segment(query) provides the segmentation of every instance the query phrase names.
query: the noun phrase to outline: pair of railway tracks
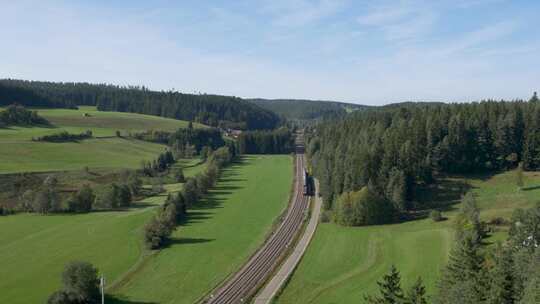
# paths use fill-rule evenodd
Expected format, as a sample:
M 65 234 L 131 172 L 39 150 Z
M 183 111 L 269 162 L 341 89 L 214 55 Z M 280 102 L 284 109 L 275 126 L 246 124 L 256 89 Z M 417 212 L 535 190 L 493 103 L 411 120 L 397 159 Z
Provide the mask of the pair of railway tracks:
M 299 232 L 303 222 L 308 205 L 308 197 L 303 195 L 303 190 L 302 179 L 304 172 L 304 162 L 303 147 L 298 147 L 296 158 L 296 173 L 293 198 L 288 210 L 284 219 L 278 228 L 263 245 L 237 273 L 220 287 L 207 299 L 206 303 L 211 304 L 234 304 L 247 302 L 257 290 L 268 278 L 275 270 Z

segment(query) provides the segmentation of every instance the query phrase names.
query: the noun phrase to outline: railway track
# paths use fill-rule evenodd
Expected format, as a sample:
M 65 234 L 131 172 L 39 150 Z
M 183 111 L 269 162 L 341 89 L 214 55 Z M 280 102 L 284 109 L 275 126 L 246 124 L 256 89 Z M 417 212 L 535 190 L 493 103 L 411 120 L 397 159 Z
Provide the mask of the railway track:
M 297 146 L 296 163 L 296 174 L 293 198 L 286 215 L 283 221 L 278 228 L 265 243 L 236 274 L 215 291 L 206 301 L 206 303 L 213 304 L 229 304 L 246 303 L 253 295 L 260 286 L 264 283 L 277 267 L 289 247 L 297 235 L 301 227 L 308 205 L 308 197 L 303 195 L 303 188 L 302 179 L 304 172 L 304 164 L 303 145 Z

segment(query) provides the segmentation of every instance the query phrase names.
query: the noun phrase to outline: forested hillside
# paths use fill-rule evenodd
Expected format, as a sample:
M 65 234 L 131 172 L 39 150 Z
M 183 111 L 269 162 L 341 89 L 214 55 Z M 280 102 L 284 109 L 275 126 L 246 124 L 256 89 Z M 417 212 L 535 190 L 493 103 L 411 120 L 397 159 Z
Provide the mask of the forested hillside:
M 422 184 L 431 183 L 439 173 L 468 173 L 492 171 L 514 168 L 522 161 L 525 170 L 540 169 L 540 104 L 535 94 L 529 102 L 486 101 L 469 104 L 451 104 L 420 106 L 416 105 L 354 113 L 345 119 L 324 123 L 316 127 L 309 141 L 308 152 L 321 183 L 321 192 L 324 198 L 326 208 L 330 209 L 335 199 L 344 192 L 357 191 L 366 185 L 372 191 L 392 202 L 396 209 L 403 211 L 413 208 L 416 187 Z
M 144 87 L 124 87 L 102 84 L 76 83 L 58 83 L 4 79 L 0 81 L 0 105 L 7 105 L 15 103 L 27 106 L 71 108 L 81 105 L 95 105 L 100 111 L 108 111 L 131 112 L 199 122 L 207 125 L 243 129 L 273 129 L 279 122 L 279 117 L 272 112 L 237 97 L 204 94 L 198 95 L 175 92 L 151 91 Z
M 276 99 L 272 100 L 266 99 L 250 99 L 250 101 L 264 108 L 272 111 L 289 120 L 310 120 L 324 118 L 334 118 L 344 116 L 348 111 L 367 108 L 367 106 L 329 101 L 309 100 L 281 99 Z

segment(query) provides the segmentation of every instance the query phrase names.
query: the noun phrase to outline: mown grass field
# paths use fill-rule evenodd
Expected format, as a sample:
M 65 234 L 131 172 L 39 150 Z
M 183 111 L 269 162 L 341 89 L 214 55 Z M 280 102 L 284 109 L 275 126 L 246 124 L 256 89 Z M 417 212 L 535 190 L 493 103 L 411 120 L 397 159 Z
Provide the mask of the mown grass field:
M 540 173 L 526 173 L 526 186 L 520 192 L 515 184 L 515 172 L 507 172 L 499 175 L 462 178 L 451 178 L 424 199 L 434 199 L 433 205 L 449 205 L 448 211 L 443 213 L 449 220 L 435 223 L 429 219 L 425 219 L 392 225 L 365 227 L 344 227 L 331 223 L 321 223 L 303 259 L 276 303 L 363 303 L 363 295 L 376 293 L 377 289 L 376 281 L 389 271 L 390 265 L 395 264 L 401 273 L 404 288 L 408 288 L 418 276 L 422 276 L 429 294 L 433 294 L 440 269 L 445 265 L 452 243 L 453 235 L 452 220 L 459 206 L 458 201 L 460 192 L 469 190 L 476 194 L 478 205 L 481 209 L 481 219 L 487 221 L 499 217 L 509 218 L 515 208 L 531 208 L 540 198 Z M 486 240 L 487 244 L 504 239 L 504 228 Z
M 48 119 L 54 125 L 50 127 L 16 127 L 0 128 L 0 173 L 33 172 L 72 170 L 82 169 L 85 165 L 91 168 L 134 168 L 140 165 L 141 160 L 150 160 L 165 149 L 165 146 L 152 143 L 115 137 L 116 130 L 123 132 L 149 130 L 149 129 L 174 131 L 178 128 L 187 127 L 189 122 L 140 114 L 113 112 L 101 112 L 92 107 L 82 107 L 78 110 L 54 109 L 39 109 L 38 113 Z M 77 142 L 63 143 L 33 142 L 31 138 L 66 131 L 73 133 L 80 133 L 90 129 L 96 138 Z M 196 123 L 194 127 L 204 127 Z M 84 118 L 84 112 L 90 115 Z
M 291 188 L 293 172 L 291 156 L 247 156 L 240 162 L 225 169 L 217 187 L 211 191 L 200 207 L 190 211 L 188 221 L 174 233 L 172 244 L 158 254 L 150 257 L 133 275 L 130 280 L 110 291 L 122 303 L 193 303 L 233 272 L 258 248 L 276 218 L 286 206 Z
M 94 212 L 86 214 L 52 215 L 22 214 L 0 217 L 0 259 L 2 263 L 0 270 L 0 303 L 44 303 L 50 293 L 60 287 L 60 276 L 64 266 L 68 261 L 79 260 L 88 261 L 94 264 L 106 278 L 109 284 L 120 278 L 147 254 L 142 243 L 142 228 L 155 211 L 154 207 L 164 202 L 167 193 L 157 196 L 148 198 L 136 204 L 127 211 Z M 181 164 L 186 167 L 183 173 L 187 176 L 192 176 L 204 169 L 205 165 L 196 160 L 182 160 Z M 164 187 L 171 192 L 179 191 L 183 184 L 169 184 Z

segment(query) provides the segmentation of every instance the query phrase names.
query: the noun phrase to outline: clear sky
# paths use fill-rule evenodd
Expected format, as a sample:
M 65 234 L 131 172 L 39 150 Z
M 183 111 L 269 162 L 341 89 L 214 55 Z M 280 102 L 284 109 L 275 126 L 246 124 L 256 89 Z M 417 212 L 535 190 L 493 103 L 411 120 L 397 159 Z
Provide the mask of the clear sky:
M 173 89 L 185 92 L 203 92 L 247 97 L 327 99 L 368 104 L 379 104 L 409 100 L 466 101 L 488 98 L 529 98 L 534 90 L 540 90 L 540 1 L 498 0 L 385 1 L 335 0 L 140 1 L 120 1 L 96 0 L 92 1 L 0 0 L 0 77 L 57 81 L 82 81 L 104 83 L 142 85 L 159 90 Z

